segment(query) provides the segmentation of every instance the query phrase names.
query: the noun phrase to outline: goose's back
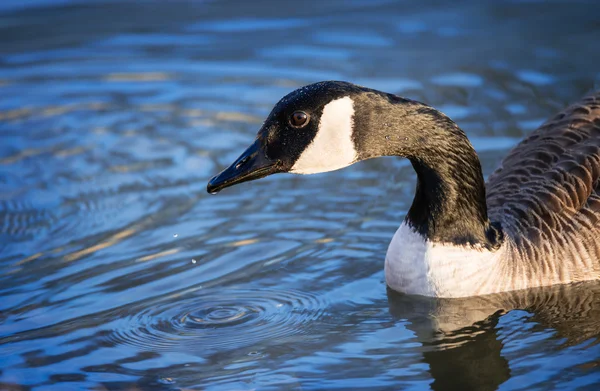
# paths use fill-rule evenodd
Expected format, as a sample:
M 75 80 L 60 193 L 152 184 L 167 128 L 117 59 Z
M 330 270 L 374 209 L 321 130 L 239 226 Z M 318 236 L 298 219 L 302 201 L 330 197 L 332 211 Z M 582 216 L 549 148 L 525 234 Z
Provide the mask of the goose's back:
M 490 177 L 487 184 L 487 200 L 490 219 L 501 223 L 503 228 L 511 243 L 513 256 L 519 263 L 515 268 L 523 267 L 522 272 L 529 274 L 528 278 L 552 279 L 556 282 L 587 280 L 600 277 L 600 90 L 570 106 L 529 135 L 508 154 L 499 167 Z

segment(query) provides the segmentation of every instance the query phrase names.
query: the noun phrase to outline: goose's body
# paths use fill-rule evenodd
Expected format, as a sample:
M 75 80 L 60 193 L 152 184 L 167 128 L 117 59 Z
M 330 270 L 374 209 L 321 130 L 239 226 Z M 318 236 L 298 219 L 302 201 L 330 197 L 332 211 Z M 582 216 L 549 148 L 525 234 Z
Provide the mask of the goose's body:
M 513 149 L 485 185 L 477 155 L 462 130 L 446 116 L 425 104 L 342 82 L 323 82 L 307 86 L 284 97 L 275 107 L 260 131 L 256 141 L 232 166 L 211 180 L 207 189 L 213 192 L 240 182 L 258 178 L 277 172 L 309 173 L 332 171 L 372 157 L 395 155 L 410 159 L 418 178 L 414 202 L 392 240 L 385 259 L 386 282 L 395 291 L 439 297 L 464 297 L 600 278 L 600 93 L 588 96 L 543 125 Z
M 496 171 L 491 176 L 486 186 L 486 197 L 489 219 L 500 224 L 505 237 L 502 245 L 495 251 L 468 246 L 457 246 L 450 243 L 437 243 L 425 240 L 405 223 L 400 226 L 391 243 L 386 258 L 386 279 L 389 286 L 398 291 L 429 296 L 448 297 L 470 296 L 596 279 L 600 277 L 600 94 L 594 94 L 569 107 L 532 133 L 511 151 Z

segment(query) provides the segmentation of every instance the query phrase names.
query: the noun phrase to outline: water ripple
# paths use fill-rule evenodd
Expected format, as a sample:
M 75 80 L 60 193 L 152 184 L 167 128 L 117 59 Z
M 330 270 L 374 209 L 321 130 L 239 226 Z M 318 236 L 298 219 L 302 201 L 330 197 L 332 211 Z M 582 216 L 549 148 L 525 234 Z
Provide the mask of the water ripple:
M 127 344 L 145 350 L 214 350 L 233 349 L 277 339 L 279 343 L 290 337 L 310 332 L 312 323 L 326 316 L 327 304 L 322 297 L 306 292 L 295 290 L 250 289 L 242 290 L 232 290 L 217 293 L 197 295 L 186 299 L 171 299 L 165 302 L 147 305 L 138 311 L 134 307 L 130 312 L 136 312 L 122 317 L 112 334 L 107 337 L 112 344 Z
M 398 303 L 386 296 L 382 263 L 390 239 L 412 202 L 416 177 L 409 161 L 392 158 L 370 160 L 342 170 L 308 178 L 284 175 L 233 188 L 214 198 L 205 193 L 206 180 L 237 158 L 252 140 L 275 103 L 296 87 L 326 79 L 346 80 L 431 104 L 459 122 L 476 148 L 486 175 L 496 168 L 507 150 L 565 105 L 599 84 L 597 50 L 598 22 L 589 6 L 577 7 L 568 2 L 463 2 L 441 9 L 435 0 L 416 3 L 360 0 L 295 4 L 284 2 L 144 2 L 143 8 L 132 2 L 65 0 L 0 0 L 0 294 L 0 389 L 252 389 L 433 388 L 438 389 L 591 388 L 600 381 L 598 370 L 600 323 L 600 291 L 587 286 L 572 290 L 561 288 L 560 300 L 540 294 L 533 308 L 525 298 L 491 305 L 492 309 L 521 308 L 528 317 L 507 315 L 488 321 L 488 301 L 457 304 L 400 295 Z

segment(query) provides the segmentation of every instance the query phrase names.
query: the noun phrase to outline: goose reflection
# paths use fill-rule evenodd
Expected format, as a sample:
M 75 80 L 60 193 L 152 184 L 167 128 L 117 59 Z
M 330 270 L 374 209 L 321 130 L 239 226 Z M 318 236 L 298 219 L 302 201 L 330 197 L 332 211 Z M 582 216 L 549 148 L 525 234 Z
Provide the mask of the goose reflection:
M 498 333 L 500 318 L 511 311 L 522 310 L 531 315 L 528 321 L 545 328 L 552 328 L 555 332 L 552 338 L 562 340 L 562 346 L 572 346 L 600 336 L 600 282 L 588 282 L 482 296 L 457 299 L 440 299 L 403 295 L 388 289 L 388 300 L 390 313 L 394 318 L 408 321 L 407 328 L 413 332 L 422 346 L 424 362 L 428 364 L 430 373 L 434 380 L 431 384 L 433 390 L 494 390 L 511 377 L 511 364 L 503 354 L 504 344 Z

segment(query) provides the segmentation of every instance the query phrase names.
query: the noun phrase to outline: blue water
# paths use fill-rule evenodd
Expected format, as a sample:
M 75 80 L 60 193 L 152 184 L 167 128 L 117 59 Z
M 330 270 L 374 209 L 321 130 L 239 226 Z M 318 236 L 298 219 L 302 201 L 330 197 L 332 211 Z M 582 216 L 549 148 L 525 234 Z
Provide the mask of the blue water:
M 408 162 L 392 158 L 371 160 L 340 171 L 308 177 L 280 175 L 232 188 L 212 197 L 205 193 L 206 180 L 231 162 L 248 144 L 278 98 L 301 85 L 325 79 L 342 79 L 424 101 L 446 112 L 468 133 L 488 175 L 514 144 L 561 108 L 600 84 L 598 5 L 597 1 L 421 2 L 369 1 L 243 2 L 239 1 L 141 2 L 44 0 L 2 1 L 0 15 L 0 390 L 317 390 L 324 389 L 547 390 L 600 390 L 600 283 L 590 283 L 460 300 L 433 300 L 387 292 L 382 263 L 388 243 L 411 203 L 416 179 Z

